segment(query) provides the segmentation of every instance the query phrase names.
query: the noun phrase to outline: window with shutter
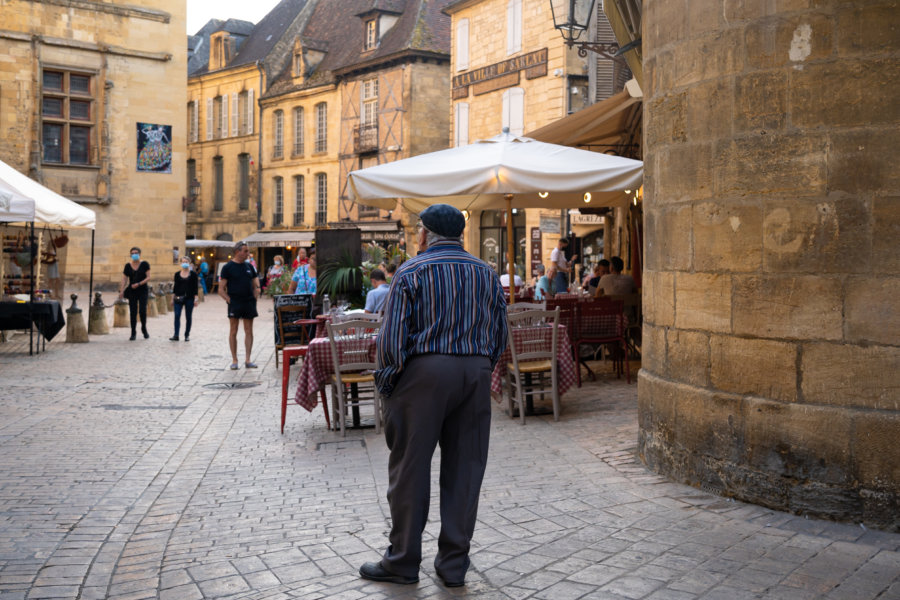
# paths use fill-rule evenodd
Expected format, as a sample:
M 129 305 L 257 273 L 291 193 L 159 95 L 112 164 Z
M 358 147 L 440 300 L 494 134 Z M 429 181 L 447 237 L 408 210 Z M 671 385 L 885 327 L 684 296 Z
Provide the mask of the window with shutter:
M 302 225 L 304 221 L 305 206 L 304 205 L 304 175 L 298 175 L 294 176 L 295 190 L 295 204 L 293 220 L 293 224 L 296 226 Z
M 468 145 L 469 107 L 468 103 L 457 103 L 454 107 L 455 112 L 454 119 L 454 145 L 459 146 Z
M 469 65 L 469 19 L 461 19 L 457 25 L 456 36 L 456 69 L 459 71 L 467 69 Z
M 247 92 L 247 134 L 252 134 L 254 131 L 254 116 L 255 112 L 254 97 L 254 90 L 250 88 Z
M 507 54 L 513 54 L 522 50 L 522 0 L 509 0 L 507 8 Z
M 229 100 L 227 94 L 220 97 L 220 115 L 221 122 L 219 127 L 220 137 L 223 138 L 227 138 L 229 134 L 229 125 L 228 116 Z
M 231 98 L 231 135 L 236 138 L 239 134 L 239 120 L 238 97 L 238 93 L 232 93 Z
M 206 114 L 206 140 L 213 140 L 213 123 L 214 101 L 211 97 L 207 99 Z
M 502 126 L 509 128 L 510 133 L 521 136 L 524 132 L 524 90 L 521 88 L 510 88 L 504 92 L 502 99 L 503 104 L 502 109 Z

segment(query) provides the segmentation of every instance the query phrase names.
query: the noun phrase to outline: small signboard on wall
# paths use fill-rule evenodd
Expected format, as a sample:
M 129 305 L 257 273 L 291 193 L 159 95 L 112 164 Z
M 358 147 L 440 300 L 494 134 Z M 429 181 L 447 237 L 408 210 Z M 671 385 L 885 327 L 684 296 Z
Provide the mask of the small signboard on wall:
M 542 235 L 541 228 L 532 228 L 531 231 L 530 245 L 531 249 L 531 255 L 532 277 L 537 276 L 537 266 L 542 263 Z
M 559 235 L 561 230 L 560 227 L 560 218 L 558 217 L 540 216 L 540 231 L 543 233 L 554 234 Z

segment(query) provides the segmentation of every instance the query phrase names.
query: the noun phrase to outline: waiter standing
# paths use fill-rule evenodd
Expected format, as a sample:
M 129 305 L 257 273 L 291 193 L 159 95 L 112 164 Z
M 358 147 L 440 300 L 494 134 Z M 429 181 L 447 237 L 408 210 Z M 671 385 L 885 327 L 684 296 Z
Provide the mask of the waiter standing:
M 389 546 L 380 562 L 366 562 L 359 570 L 364 579 L 405 584 L 417 583 L 421 557 L 421 541 L 429 510 L 431 459 L 437 444 L 441 446 L 440 502 L 441 528 L 434 565 L 437 573 L 448 587 L 462 586 L 470 563 L 468 553 L 475 526 L 480 489 L 487 461 L 491 410 L 490 376 L 506 345 L 507 335 L 505 297 L 497 274 L 489 265 L 466 252 L 459 241 L 466 223 L 461 211 L 446 204 L 436 204 L 422 212 L 417 238 L 421 253 L 404 263 L 393 278 L 377 343 L 378 368 L 374 377 L 384 400 L 385 436 L 390 453 L 388 498 L 392 521 Z

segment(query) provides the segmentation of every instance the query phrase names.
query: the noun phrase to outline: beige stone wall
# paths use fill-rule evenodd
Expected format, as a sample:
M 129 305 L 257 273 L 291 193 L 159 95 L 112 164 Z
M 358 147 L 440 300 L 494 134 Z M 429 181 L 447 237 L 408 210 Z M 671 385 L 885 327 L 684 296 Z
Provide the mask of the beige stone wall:
M 336 86 L 328 85 L 281 96 L 263 101 L 264 151 L 267 158 L 263 168 L 263 220 L 266 224 L 265 231 L 284 229 L 314 229 L 317 206 L 317 174 L 324 173 L 327 178 L 327 220 L 333 220 L 338 213 L 339 165 L 341 130 L 340 92 Z M 326 152 L 315 152 L 315 106 L 322 102 L 326 103 L 328 120 Z M 284 112 L 284 136 L 285 144 L 284 159 L 272 159 L 274 141 L 273 132 L 274 113 L 277 109 Z M 275 177 L 282 177 L 284 185 L 284 225 L 278 227 L 273 224 L 274 203 L 275 199 Z M 304 152 L 300 155 L 293 154 L 293 144 L 295 131 L 293 110 L 302 106 L 304 117 Z M 294 225 L 293 218 L 295 203 L 295 183 L 293 178 L 302 174 L 305 192 L 304 199 L 304 218 L 301 225 Z
M 644 360 L 639 378 L 640 452 L 648 465 L 675 478 L 772 507 L 900 529 L 900 265 L 900 179 L 894 166 L 900 135 L 900 104 L 884 100 L 900 96 L 899 15 L 895 2 L 790 4 L 789 9 L 752 1 L 680 0 L 645 3 L 645 195 L 646 269 L 644 273 Z
M 266 166 L 271 157 L 271 149 L 264 149 L 262 158 L 259 151 L 260 125 L 258 108 L 254 108 L 253 128 L 251 134 L 239 127 L 237 136 L 231 134 L 231 94 L 241 94 L 253 89 L 254 105 L 260 94 L 260 72 L 253 64 L 227 69 L 223 69 L 188 79 L 187 102 L 197 102 L 198 109 L 197 126 L 197 141 L 188 143 L 188 158 L 195 161 L 197 178 L 200 183 L 200 193 L 193 211 L 186 212 L 187 232 L 199 239 L 215 239 L 224 234 L 230 235 L 232 240 L 241 240 L 257 230 L 257 212 L 258 182 L 260 165 Z M 213 125 L 213 139 L 207 140 L 207 128 L 208 100 L 223 96 L 229 101 L 229 120 L 226 135 L 217 135 L 215 121 Z M 238 156 L 243 153 L 249 154 L 252 161 L 250 168 L 250 197 L 246 209 L 241 209 L 239 200 L 240 178 Z M 215 156 L 223 159 L 223 197 L 222 210 L 215 210 Z M 190 129 L 189 115 L 185 117 L 185 126 Z
M 545 48 L 548 54 L 547 75 L 527 79 L 524 72 L 520 73 L 519 82 L 511 86 L 524 89 L 524 132 L 535 130 L 567 115 L 567 74 L 587 75 L 587 61 L 577 56 L 577 51 L 567 49 L 560 35 L 554 28 L 549 2 L 523 1 L 523 30 L 521 51 L 511 55 L 507 54 L 507 0 L 482 0 L 454 10 L 451 15 L 451 77 Z M 454 105 L 465 101 L 469 106 L 468 142 L 495 136 L 501 132 L 502 124 L 503 93 L 508 87 L 477 95 L 470 85 L 468 97 L 452 100 L 450 119 L 450 137 L 452 146 L 454 127 Z M 461 19 L 469 20 L 469 63 L 466 69 L 457 69 L 457 50 L 456 28 Z M 481 242 L 478 227 L 481 213 L 473 213 L 465 238 L 466 249 L 479 256 Z M 533 227 L 539 227 L 541 214 L 559 215 L 559 211 L 526 210 L 526 238 Z M 542 238 L 544 263 L 548 264 L 550 252 L 557 244 L 560 235 L 544 234 Z M 530 275 L 532 267 L 529 250 L 526 254 L 525 272 Z M 526 248 L 530 248 L 530 242 L 526 241 Z
M 185 232 L 180 200 L 184 193 L 185 129 L 185 3 L 181 0 L 160 0 L 128 3 L 101 3 L 94 10 L 73 2 L 72 6 L 11 0 L 0 5 L 0 55 L 4 56 L 0 69 L 0 157 L 56 191 L 97 211 L 96 246 L 94 264 L 95 285 L 117 283 L 130 245 L 139 245 L 150 264 L 165 268 L 165 280 L 170 277 L 173 247 L 183 248 Z M 40 70 L 44 65 L 93 73 L 94 120 L 93 157 L 90 167 L 60 167 L 42 163 L 40 141 Z M 137 122 L 173 125 L 172 174 L 137 173 Z M 64 267 L 67 286 L 86 285 L 90 269 L 90 231 L 72 231 Z

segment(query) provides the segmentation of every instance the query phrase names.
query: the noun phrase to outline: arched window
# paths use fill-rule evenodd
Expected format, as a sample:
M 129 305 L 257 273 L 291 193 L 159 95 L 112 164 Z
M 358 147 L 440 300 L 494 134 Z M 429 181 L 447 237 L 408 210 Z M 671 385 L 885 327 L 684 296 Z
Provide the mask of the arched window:
M 282 177 L 275 177 L 273 183 L 273 226 L 275 226 L 283 224 L 283 181 Z
M 283 158 L 283 111 L 278 110 L 274 112 L 273 119 L 273 137 L 274 143 L 273 158 Z
M 300 225 L 304 223 L 305 205 L 305 192 L 304 188 L 305 184 L 305 179 L 303 175 L 294 175 L 295 197 L 295 202 L 293 222 L 294 225 Z
M 304 154 L 304 111 L 303 107 L 295 107 L 293 110 L 293 116 L 294 126 L 293 131 L 294 135 L 293 144 L 293 156 L 299 156 Z
M 316 178 L 317 200 L 315 222 L 316 226 L 325 226 L 327 223 L 327 175 L 324 173 L 317 173 Z
M 327 104 L 323 102 L 316 105 L 315 110 L 316 120 L 315 153 L 322 153 L 327 152 Z

